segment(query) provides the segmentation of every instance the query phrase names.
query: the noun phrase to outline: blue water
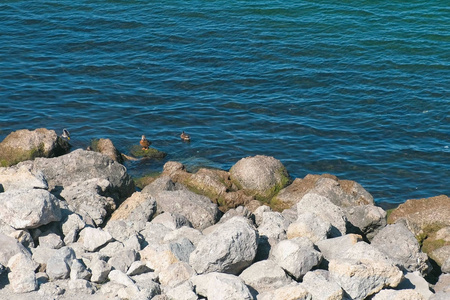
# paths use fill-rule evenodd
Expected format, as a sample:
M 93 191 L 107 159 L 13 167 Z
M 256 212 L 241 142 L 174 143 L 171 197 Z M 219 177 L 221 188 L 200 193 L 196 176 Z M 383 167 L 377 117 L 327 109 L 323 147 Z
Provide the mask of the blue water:
M 309 173 L 329 173 L 361 183 L 381 203 L 399 204 L 408 199 L 450 194 L 450 8 L 447 1 L 304 1 L 198 1 L 2 0 L 0 4 L 0 141 L 13 130 L 44 127 L 61 132 L 64 127 L 70 130 L 74 148 L 86 147 L 92 138 L 110 138 L 119 150 L 126 153 L 145 133 L 156 148 L 169 154 L 166 160 L 130 162 L 125 165 L 133 176 L 160 171 L 167 160 L 182 161 L 192 170 L 202 166 L 216 167 L 227 170 L 242 157 L 258 154 L 271 155 L 281 160 L 293 177 L 303 177 Z M 182 143 L 178 137 L 183 129 L 192 136 L 192 143 Z

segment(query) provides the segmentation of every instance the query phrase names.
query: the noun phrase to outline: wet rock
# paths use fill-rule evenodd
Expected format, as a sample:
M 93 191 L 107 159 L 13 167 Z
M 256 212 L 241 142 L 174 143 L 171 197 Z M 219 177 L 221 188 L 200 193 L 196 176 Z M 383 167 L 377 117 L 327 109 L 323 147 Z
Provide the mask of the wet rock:
M 320 218 L 325 221 L 331 223 L 332 227 L 330 233 L 330 237 L 335 237 L 343 235 L 346 233 L 346 227 L 347 219 L 343 210 L 339 207 L 330 201 L 330 199 L 315 193 L 306 193 L 302 198 L 297 205 L 297 210 L 298 214 L 306 212 L 314 213 Z
M 140 192 L 135 192 L 130 197 L 126 199 L 112 215 L 110 221 L 121 220 L 137 224 L 135 227 L 142 229 L 147 221 L 151 220 L 154 215 L 156 211 L 156 201 L 148 193 Z
M 290 284 L 293 280 L 289 278 L 285 272 L 277 263 L 272 260 L 265 260 L 254 263 L 242 272 L 239 276 L 246 284 L 255 290 L 259 293 L 276 289 Z
M 396 264 L 404 270 L 411 272 L 418 271 L 424 274 L 426 274 L 430 266 L 427 255 L 420 250 L 420 246 L 412 232 L 403 224 L 398 223 L 386 226 L 375 236 L 371 242 L 372 245 L 392 259 Z
M 246 191 L 246 192 L 262 198 L 270 198 L 278 191 L 286 186 L 289 182 L 289 175 L 286 169 L 280 161 L 272 157 L 267 156 L 257 155 L 258 156 L 243 158 L 230 168 L 230 176 L 232 181 L 237 187 Z
M 159 192 L 156 198 L 155 196 L 159 213 L 168 212 L 183 215 L 190 221 L 193 227 L 200 230 L 217 223 L 220 218 L 221 214 L 216 204 L 211 203 L 210 199 L 204 196 L 202 196 L 186 190 L 179 191 L 167 191 Z
M 3 203 L 0 207 L 0 219 L 7 224 L 16 229 L 35 228 L 61 219 L 61 213 L 57 198 L 45 190 L 39 189 L 32 189 L 30 190 L 14 190 L 0 193 L 0 203 Z
M 4 190 L 0 192 L 11 190 L 18 190 L 22 189 L 26 190 L 33 189 L 48 189 L 48 185 L 46 181 L 42 172 L 38 171 L 33 171 L 25 165 L 20 167 L 14 166 L 15 167 L 4 168 L 0 168 L 0 182 L 3 189 Z
M 167 153 L 162 151 L 157 150 L 156 148 L 150 147 L 146 150 L 143 150 L 141 146 L 140 145 L 136 145 L 130 148 L 130 154 L 135 157 L 143 158 L 148 159 L 162 159 L 166 157 Z
M 209 299 L 223 300 L 228 299 L 233 300 L 231 299 L 239 300 L 254 299 L 249 290 L 242 279 L 234 275 L 230 274 L 225 274 L 216 272 L 212 272 L 212 273 L 195 276 L 191 279 L 197 293 L 198 294 L 205 297 Z
M 33 131 L 30 131 L 26 129 L 16 131 L 9 134 L 0 144 L 0 166 L 10 166 L 22 161 L 31 160 L 37 157 L 52 157 L 64 154 L 68 152 L 70 148 L 68 142 L 59 137 L 54 130 L 49 130 L 44 128 L 40 128 Z
M 354 233 L 360 233 L 366 236 L 370 241 L 378 231 L 386 226 L 386 212 L 382 208 L 371 205 L 362 205 L 360 206 L 345 207 L 344 211 L 346 216 L 349 222 L 354 228 Z
M 328 236 L 331 230 L 331 224 L 328 222 L 323 220 L 315 214 L 311 212 L 306 212 L 299 215 L 296 221 L 290 224 L 287 230 L 287 238 L 290 239 L 297 237 L 306 237 L 315 243 L 322 240 L 325 240 Z
M 80 239 L 81 237 L 83 241 L 83 245 L 86 250 L 91 252 L 95 251 L 102 246 L 113 240 L 111 234 L 99 228 L 98 228 L 87 227 L 82 230 L 80 234 Z
M 288 299 L 297 300 L 311 300 L 311 295 L 301 284 L 295 283 L 291 283 L 291 284 L 278 288 L 277 289 L 259 294 L 257 298 L 259 300 L 284 300 Z
M 314 249 L 314 245 L 306 236 L 292 239 L 279 242 L 273 249 L 271 253 L 271 258 L 283 269 L 295 279 L 298 281 L 309 271 L 320 263 L 322 259 L 322 254 Z
M 196 272 L 200 274 L 212 272 L 216 271 L 226 273 L 237 274 L 251 264 L 256 255 L 258 240 L 258 235 L 255 229 L 249 224 L 248 220 L 242 217 L 235 217 L 220 225 L 218 229 L 203 238 L 198 244 L 195 250 L 191 253 L 189 262 Z M 216 249 L 212 252 L 210 249 Z

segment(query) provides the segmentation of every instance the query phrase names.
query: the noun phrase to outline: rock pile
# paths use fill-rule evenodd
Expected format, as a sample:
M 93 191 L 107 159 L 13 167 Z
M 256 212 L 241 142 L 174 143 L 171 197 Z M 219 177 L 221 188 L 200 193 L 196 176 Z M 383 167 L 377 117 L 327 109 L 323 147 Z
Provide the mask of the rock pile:
M 357 183 L 338 179 L 332 175 L 310 176 L 290 183 L 282 163 L 271 157 L 257 156 L 237 163 L 230 172 L 203 169 L 194 174 L 187 173 L 179 162 L 167 162 L 161 176 L 141 191 L 136 191 L 130 177 L 123 166 L 105 155 L 91 151 L 77 150 L 68 154 L 53 158 L 39 158 L 0 170 L 0 299 L 280 299 L 450 299 L 449 274 L 442 274 L 435 286 L 424 279 L 431 270 L 430 262 L 409 226 L 411 221 L 386 225 L 386 212 L 375 205 L 370 194 Z M 278 213 L 256 199 L 278 204 L 282 200 L 290 205 Z M 448 225 L 440 228 L 439 239 L 449 241 Z M 442 270 L 446 273 L 449 256 L 442 253 Z M 220 211 L 218 202 L 234 199 L 227 204 L 227 212 Z

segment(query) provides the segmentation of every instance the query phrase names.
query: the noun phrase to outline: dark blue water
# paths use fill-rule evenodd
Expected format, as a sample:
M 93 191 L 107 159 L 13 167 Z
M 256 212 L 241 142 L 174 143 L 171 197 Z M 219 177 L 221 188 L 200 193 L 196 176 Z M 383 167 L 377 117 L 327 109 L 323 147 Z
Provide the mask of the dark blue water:
M 0 4 L 0 140 L 15 129 L 44 127 L 61 132 L 64 127 L 71 131 L 73 148 L 86 147 L 92 138 L 109 138 L 125 154 L 145 134 L 159 150 L 169 153 L 167 159 L 181 161 L 193 169 L 206 166 L 228 169 L 242 157 L 258 154 L 271 155 L 281 160 L 293 177 L 303 177 L 309 173 L 330 173 L 359 182 L 381 203 L 400 203 L 410 199 L 450 193 L 450 7 L 447 1 L 293 1 L 133 1 L 3 0 Z M 161 170 L 165 161 L 140 161 L 126 163 L 130 173 L 136 176 Z M 189 145 L 178 139 L 182 129 L 193 137 Z

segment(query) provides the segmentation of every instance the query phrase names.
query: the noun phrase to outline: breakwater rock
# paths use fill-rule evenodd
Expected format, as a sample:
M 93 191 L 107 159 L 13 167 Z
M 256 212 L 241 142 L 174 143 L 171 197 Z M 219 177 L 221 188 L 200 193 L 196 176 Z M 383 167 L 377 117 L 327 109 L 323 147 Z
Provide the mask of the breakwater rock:
M 0 169 L 0 299 L 286 299 L 404 299 L 446 299 L 450 294 L 447 274 L 442 274 L 438 282 L 427 283 L 432 267 L 428 255 L 423 252 L 417 237 L 423 234 L 408 215 L 401 217 L 400 209 L 390 214 L 396 219 L 387 226 L 385 211 L 375 205 L 370 194 L 357 183 L 338 179 L 331 175 L 311 175 L 292 182 L 282 164 L 273 157 L 261 156 L 245 158 L 229 171 L 202 169 L 192 174 L 187 172 L 181 163 L 167 162 L 160 177 L 140 191 L 136 191 L 133 183 L 124 166 L 105 155 L 92 151 L 76 150 L 68 154 L 52 158 L 38 158 Z M 441 270 L 448 273 L 449 255 L 445 251 L 449 237 L 448 223 L 440 224 L 439 233 L 427 233 L 442 241 L 439 254 Z M 450 205 L 448 197 L 442 195 L 438 202 L 446 208 Z

